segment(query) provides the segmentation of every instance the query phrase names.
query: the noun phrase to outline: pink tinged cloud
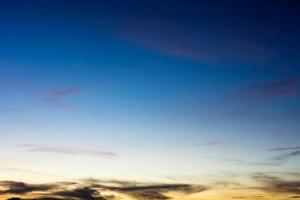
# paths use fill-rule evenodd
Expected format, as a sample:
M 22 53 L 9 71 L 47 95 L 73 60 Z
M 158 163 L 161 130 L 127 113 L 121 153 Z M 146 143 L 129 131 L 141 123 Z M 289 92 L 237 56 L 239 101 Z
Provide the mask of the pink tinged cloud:
M 287 80 L 283 80 L 266 83 L 260 84 L 255 85 L 252 89 L 256 94 L 267 98 L 271 98 L 287 96 L 293 96 L 300 95 L 300 79 L 285 79 Z
M 242 62 L 260 64 L 266 63 L 270 57 L 270 51 L 267 46 L 257 41 L 250 38 L 241 30 L 236 30 L 224 29 L 222 33 L 218 30 L 211 29 L 212 34 L 207 30 L 192 29 L 195 33 L 188 33 L 180 26 L 175 24 L 171 21 L 160 21 L 157 23 L 154 21 L 145 19 L 127 19 L 122 25 L 115 28 L 114 33 L 120 38 L 146 49 L 165 55 L 203 62 L 209 64 L 216 64 L 220 65 L 228 63 Z
M 256 102 L 263 102 L 280 98 L 285 97 L 290 97 L 299 96 L 300 94 L 300 79 L 298 78 L 289 78 L 291 79 L 287 79 L 279 80 L 251 85 L 243 88 L 241 92 L 242 96 L 246 97 L 248 100 L 252 100 Z
M 292 100 L 300 97 L 300 77 L 294 78 L 288 78 L 279 80 L 275 80 L 267 82 L 263 82 L 250 85 L 242 87 L 237 93 L 236 97 L 238 101 L 235 113 L 233 114 L 243 114 L 247 113 L 260 112 L 262 115 L 264 111 L 262 106 L 266 106 L 271 103 L 283 100 Z M 266 113 L 266 116 L 272 115 L 274 118 L 274 113 Z
M 66 110 L 74 108 L 72 105 L 62 102 L 62 100 L 64 97 L 71 96 L 71 95 L 79 93 L 81 91 L 80 88 L 76 88 L 74 87 L 72 88 L 67 88 L 54 91 L 45 98 L 44 101 L 48 106 L 62 109 Z
M 80 89 L 78 88 L 64 88 L 66 89 L 57 90 L 55 91 L 51 94 L 44 100 L 48 101 L 55 100 L 66 96 L 74 94 L 80 92 Z

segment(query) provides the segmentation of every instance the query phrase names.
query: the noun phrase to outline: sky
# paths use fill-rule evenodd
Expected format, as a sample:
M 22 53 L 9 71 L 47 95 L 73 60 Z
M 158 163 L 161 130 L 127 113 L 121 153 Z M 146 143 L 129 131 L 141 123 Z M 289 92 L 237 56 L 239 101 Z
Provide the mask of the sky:
M 300 55 L 300 3 L 296 0 L 247 0 L 243 1 L 235 0 L 162 0 L 110 0 L 50 0 L 1 0 L 0 8 L 0 199 L 16 199 L 55 200 L 59 199 L 88 200 L 132 200 L 136 199 L 153 200 L 175 199 L 180 200 L 221 200 L 225 199 L 274 200 L 300 199 Z

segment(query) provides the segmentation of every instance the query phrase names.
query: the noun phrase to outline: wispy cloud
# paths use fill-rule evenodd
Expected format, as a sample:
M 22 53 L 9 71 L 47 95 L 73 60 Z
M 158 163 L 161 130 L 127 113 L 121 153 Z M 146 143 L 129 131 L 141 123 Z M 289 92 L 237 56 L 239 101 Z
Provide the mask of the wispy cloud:
M 8 108 L 4 108 L 0 109 L 0 113 L 4 113 L 19 112 L 23 112 L 26 110 L 24 109 L 23 109 L 15 107 L 10 107 Z
M 299 77 L 295 78 L 288 78 L 284 79 L 258 83 L 249 85 L 243 87 L 238 91 L 236 96 L 238 113 L 246 113 L 259 111 L 260 112 L 264 112 L 263 107 L 271 103 L 281 100 L 288 100 L 298 98 L 300 97 L 300 78 Z M 293 116 L 297 116 L 299 112 L 297 110 L 292 112 L 286 113 Z M 270 115 L 274 116 L 274 112 L 275 111 L 271 111 L 273 114 L 269 114 Z M 265 113 L 267 117 L 269 113 Z M 284 115 L 281 112 L 280 116 Z
M 45 97 L 45 101 L 51 101 L 56 100 L 63 97 L 73 94 L 80 92 L 80 89 L 78 88 L 67 88 L 63 89 L 57 90 L 53 92 L 46 98 Z
M 235 145 L 239 144 L 237 142 L 227 141 L 219 141 L 221 142 L 215 141 L 211 141 L 213 142 L 201 143 L 196 143 L 193 145 L 198 146 L 216 146 L 231 145 Z
M 175 24 L 174 21 L 167 18 L 162 19 L 158 19 L 152 16 L 143 15 L 141 16 L 128 16 L 122 20 L 122 24 L 118 24 L 114 30 L 116 35 L 121 38 L 129 41 L 139 46 L 161 54 L 181 58 L 212 64 L 219 64 L 239 62 L 264 63 L 269 57 L 269 49 L 263 44 L 250 39 L 250 37 L 244 37 L 247 33 L 243 30 L 232 29 L 228 27 L 224 28 L 221 32 L 211 26 L 204 28 L 206 25 L 197 20 L 189 20 L 189 24 L 177 22 Z M 203 7 L 199 7 L 200 11 Z
M 270 100 L 275 98 L 282 97 L 293 96 L 300 95 L 300 79 L 298 78 L 290 78 L 288 79 L 278 80 L 262 83 L 255 84 L 250 86 L 244 90 L 247 94 L 253 98 Z
M 300 150 L 295 150 L 297 151 L 293 151 L 291 152 L 278 155 L 271 158 L 272 159 L 276 161 L 282 161 L 284 162 L 294 157 L 299 156 L 300 156 Z
M 268 151 L 276 152 L 285 151 L 291 151 L 287 153 L 278 154 L 274 156 L 264 159 L 266 160 L 258 161 L 250 161 L 242 159 L 230 158 L 225 158 L 219 159 L 228 162 L 239 164 L 248 165 L 252 165 L 271 166 L 277 166 L 286 164 L 290 159 L 300 156 L 300 147 L 278 147 L 280 148 L 276 148 L 268 149 Z
M 241 159 L 229 158 L 222 158 L 224 159 L 219 159 L 226 162 L 229 162 L 242 165 L 252 165 L 256 166 L 254 165 L 261 166 L 276 166 L 284 164 L 285 162 L 277 160 L 272 160 L 268 159 L 265 161 L 249 161 Z
M 297 146 L 293 147 L 279 147 L 268 149 L 270 151 L 281 151 L 296 150 L 300 150 L 300 146 Z
M 53 91 L 45 98 L 44 97 L 44 101 L 48 106 L 55 107 L 63 109 L 69 109 L 73 108 L 72 106 L 63 102 L 62 101 L 63 98 L 80 92 L 81 91 L 80 88 L 74 87 L 70 87 L 72 88 L 66 88 Z
M 37 171 L 25 169 L 17 168 L 0 168 L 1 171 L 11 171 L 15 173 L 24 173 L 28 175 L 38 175 L 46 177 L 50 177 L 59 178 L 65 177 L 61 175 L 57 175 L 49 173 L 48 173 Z
M 82 155 L 98 157 L 116 157 L 117 155 L 116 153 L 107 151 L 96 151 L 86 150 L 82 149 L 70 148 L 55 146 L 34 145 L 29 144 L 26 145 L 21 146 L 26 149 L 25 150 L 25 151 L 30 152 L 52 153 L 64 154 L 71 155 Z

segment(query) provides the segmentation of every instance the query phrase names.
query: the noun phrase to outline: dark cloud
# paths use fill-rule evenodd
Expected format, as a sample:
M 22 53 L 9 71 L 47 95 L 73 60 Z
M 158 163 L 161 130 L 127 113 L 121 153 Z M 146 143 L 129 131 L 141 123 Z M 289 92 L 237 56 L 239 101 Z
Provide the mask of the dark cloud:
M 6 199 L 9 200 L 64 200 L 61 198 L 48 197 L 34 198 L 25 198 L 14 197 Z
M 138 182 L 139 185 L 132 186 L 128 186 L 128 182 L 123 183 L 119 182 L 122 186 L 108 186 L 98 185 L 98 187 L 114 191 L 125 193 L 130 195 L 138 199 L 153 200 L 160 200 L 169 199 L 169 197 L 164 194 L 168 192 L 173 191 L 181 192 L 185 194 L 189 194 L 201 192 L 208 190 L 208 187 L 196 185 L 182 184 L 158 184 L 142 185 Z
M 72 148 L 58 147 L 51 146 L 35 145 L 23 145 L 23 146 L 27 152 L 34 152 L 51 153 L 55 153 L 73 155 L 85 155 L 99 157 L 116 157 L 117 155 L 117 154 L 113 152 L 103 151 L 94 151 L 79 149 Z
M 95 190 L 88 187 L 84 187 L 82 188 L 77 188 L 73 190 L 66 191 L 62 191 L 54 193 L 53 194 L 53 195 L 63 197 L 69 198 L 73 198 L 89 200 L 105 200 L 105 198 L 101 196 L 100 196 L 99 192 Z
M 153 200 L 165 200 L 170 198 L 166 193 L 173 191 L 180 192 L 186 194 L 190 194 L 195 193 L 202 192 L 208 189 L 208 187 L 198 185 L 180 184 L 158 184 L 152 183 L 150 184 L 126 181 L 106 181 L 90 179 L 78 182 L 60 182 L 51 184 L 37 185 L 32 185 L 20 182 L 2 182 L 1 187 L 7 188 L 0 193 L 0 197 L 5 194 L 11 194 L 24 195 L 28 194 L 34 197 L 28 198 L 25 196 L 19 197 L 15 197 L 15 199 L 30 200 L 55 200 L 60 199 L 65 200 L 69 199 L 80 200 L 110 200 L 117 199 L 115 195 L 103 195 L 99 192 L 105 191 L 112 192 L 118 194 L 125 194 L 130 196 L 136 199 Z
M 0 189 L 0 194 L 24 194 L 36 191 L 47 191 L 53 188 L 55 186 L 53 185 L 46 185 L 48 184 L 41 185 L 27 184 L 22 182 L 6 181 L 1 181 L 0 184 L 1 188 L 6 188 L 1 190 Z
M 256 173 L 252 175 L 252 178 L 258 182 L 260 185 L 261 183 L 261 189 L 267 192 L 274 193 L 279 193 L 298 194 L 296 195 L 300 194 L 300 180 L 291 180 L 280 178 L 281 177 L 271 176 L 270 175 L 263 173 Z
M 122 191 L 126 192 L 139 191 L 177 191 L 185 193 L 192 193 L 201 192 L 205 190 L 207 190 L 207 188 L 203 186 L 193 186 L 186 184 L 166 184 L 164 185 L 153 185 L 139 186 L 121 187 L 103 187 L 111 190 Z

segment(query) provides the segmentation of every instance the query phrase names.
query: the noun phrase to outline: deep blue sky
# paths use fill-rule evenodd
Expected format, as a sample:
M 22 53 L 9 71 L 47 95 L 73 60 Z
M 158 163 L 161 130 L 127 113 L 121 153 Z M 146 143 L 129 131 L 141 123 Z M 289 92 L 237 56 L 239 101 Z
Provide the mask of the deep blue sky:
M 0 2 L 0 136 L 4 144 L 2 150 L 8 153 L 0 158 L 4 160 L 8 168 L 15 168 L 17 163 L 21 162 L 20 167 L 40 171 L 62 174 L 73 177 L 77 174 L 81 176 L 91 176 L 91 174 L 113 176 L 115 171 L 120 171 L 120 176 L 154 179 L 166 175 L 197 174 L 199 165 L 203 166 L 202 174 L 217 172 L 221 170 L 218 166 L 212 167 L 210 162 L 218 162 L 229 171 L 238 168 L 242 171 L 253 170 L 249 167 L 241 168 L 223 160 L 230 159 L 248 159 L 253 162 L 270 157 L 268 148 L 299 146 L 300 95 L 299 38 L 300 5 L 298 1 L 212 1 L 144 1 L 19 1 L 9 0 Z M 37 165 L 32 165 L 33 160 L 42 159 L 43 153 L 64 153 L 56 148 L 96 149 L 112 152 L 117 155 L 116 159 L 104 164 L 94 160 L 95 166 L 102 165 L 103 171 L 99 172 L 91 165 L 84 173 L 79 168 L 69 171 L 68 166 L 83 160 L 74 157 L 72 161 L 62 161 L 60 170 L 52 166 L 59 159 L 51 156 Z M 36 145 L 46 146 L 42 152 L 26 157 Z M 171 171 L 168 165 L 158 166 L 166 157 L 170 166 L 177 165 Z M 300 163 L 295 161 L 283 169 L 298 168 Z M 169 155 L 175 153 L 178 157 L 170 159 Z M 147 166 L 139 172 L 140 166 Z

